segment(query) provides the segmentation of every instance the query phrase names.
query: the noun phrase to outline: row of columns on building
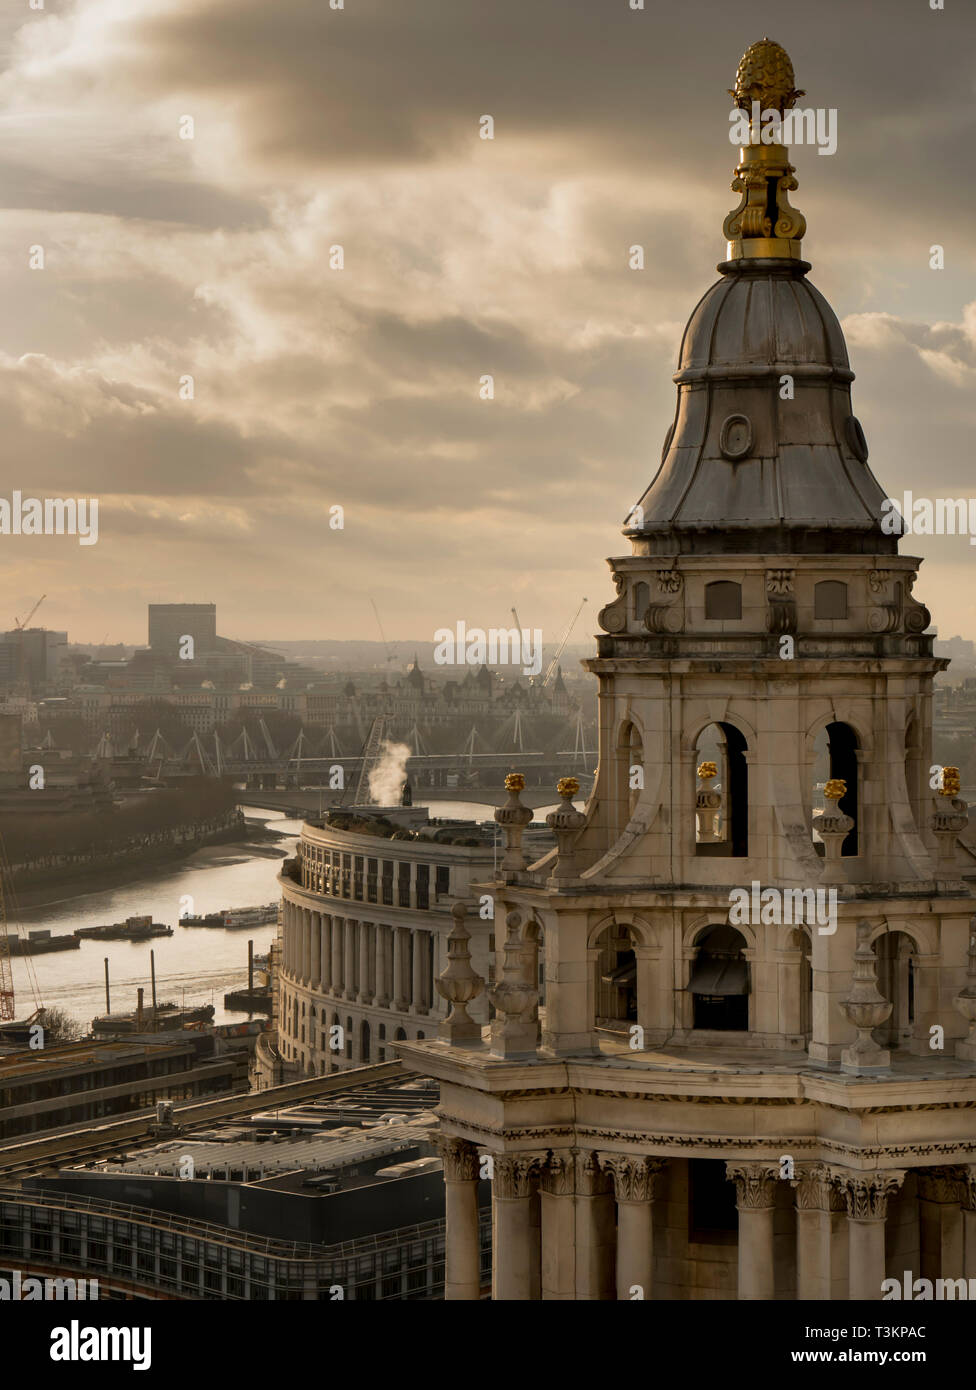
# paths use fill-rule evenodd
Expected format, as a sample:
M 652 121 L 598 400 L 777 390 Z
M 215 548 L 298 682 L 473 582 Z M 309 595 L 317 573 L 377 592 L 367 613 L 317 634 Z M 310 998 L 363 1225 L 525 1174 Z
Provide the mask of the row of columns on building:
M 574 1150 L 492 1155 L 492 1298 L 500 1300 L 651 1298 L 653 1285 L 653 1205 L 656 1179 L 668 1160 L 626 1153 Z M 819 1162 L 795 1167 L 797 1300 L 830 1300 L 843 1224 L 847 1226 L 848 1299 L 880 1301 L 886 1276 L 885 1227 L 889 1197 L 901 1186 L 907 1170 L 856 1171 Z M 481 1294 L 477 1185 L 486 1158 L 468 1140 L 442 1135 L 436 1140 L 444 1163 L 446 1206 L 446 1298 L 477 1299 Z M 728 1162 L 725 1174 L 735 1183 L 738 1213 L 738 1300 L 773 1300 L 775 1186 L 783 1180 L 778 1166 L 757 1162 Z M 919 1199 L 931 1206 L 939 1247 L 935 1257 L 940 1279 L 976 1278 L 976 1165 L 918 1170 Z
M 415 1013 L 426 1014 L 432 1005 L 430 984 L 435 963 L 433 934 L 429 931 L 404 927 L 395 927 L 327 914 L 284 900 L 282 972 L 296 982 L 345 1000 L 403 1011 L 412 1008 Z
M 379 901 L 376 897 L 369 899 L 367 877 L 364 873 L 358 891 L 356 887 L 354 860 L 360 856 L 351 853 L 344 857 L 350 861 L 346 868 L 340 869 L 314 857 L 314 853 L 306 849 L 299 857 L 301 886 L 311 891 L 355 901 Z M 392 901 L 385 905 L 418 909 L 419 861 L 405 860 L 381 861 L 378 867 L 384 862 L 393 864 L 393 876 L 384 880 L 381 871 L 376 876 L 375 892 L 380 893 L 384 883 L 392 886 Z M 407 886 L 405 900 L 401 901 L 401 887 L 405 882 Z M 404 867 L 407 876 L 400 878 Z M 435 890 L 431 884 L 428 892 Z

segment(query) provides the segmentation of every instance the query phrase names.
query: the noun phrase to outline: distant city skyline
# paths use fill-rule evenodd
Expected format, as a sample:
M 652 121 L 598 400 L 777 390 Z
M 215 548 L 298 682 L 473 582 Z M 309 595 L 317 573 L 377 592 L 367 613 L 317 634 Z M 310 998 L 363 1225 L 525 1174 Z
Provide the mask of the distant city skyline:
M 611 591 L 604 557 L 628 553 L 621 520 L 653 476 L 674 407 L 673 371 L 682 327 L 723 256 L 722 218 L 735 204 L 726 89 L 743 43 L 768 31 L 788 48 L 808 103 L 837 110 L 837 153 L 794 149 L 812 280 L 840 315 L 856 374 L 854 405 L 870 446 L 870 465 L 888 494 L 969 495 L 976 419 L 976 249 L 967 179 L 943 173 L 969 167 L 973 145 L 970 62 L 976 18 L 971 8 L 889 0 L 883 11 L 833 0 L 783 15 L 754 0 L 635 10 L 581 0 L 424 0 L 359 0 L 340 11 L 304 0 L 163 0 L 46 0 L 44 11 L 19 6 L 0 17 L 0 105 L 6 136 L 0 168 L 0 393 L 9 493 L 99 499 L 98 544 L 80 546 L 75 536 L 0 536 L 0 571 L 12 623 L 46 592 L 40 620 L 80 641 L 144 641 L 145 604 L 207 598 L 219 604 L 225 633 L 354 638 L 377 633 L 370 599 L 397 642 L 429 640 L 442 625 L 507 626 L 511 605 L 552 646 L 584 593 L 591 599 L 577 634 L 586 639 Z M 973 632 L 972 551 L 966 537 L 909 536 L 901 548 L 926 560 L 915 590 L 942 633 Z M 632 246 L 643 247 L 644 270 L 629 268 Z M 930 269 L 932 246 L 944 248 L 944 270 Z M 484 115 L 494 118 L 494 139 L 479 138 Z M 494 400 L 481 399 L 483 377 L 494 378 Z

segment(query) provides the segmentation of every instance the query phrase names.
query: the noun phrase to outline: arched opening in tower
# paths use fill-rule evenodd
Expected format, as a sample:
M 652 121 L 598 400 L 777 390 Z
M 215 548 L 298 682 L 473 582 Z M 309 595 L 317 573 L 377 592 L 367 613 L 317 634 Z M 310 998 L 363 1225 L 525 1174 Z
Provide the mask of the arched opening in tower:
M 698 954 L 695 960 L 689 985 L 693 998 L 693 1028 L 702 1030 L 749 1031 L 748 1003 L 750 988 L 750 968 L 744 954 L 746 943 L 742 934 L 729 924 L 709 926 L 697 938 Z
M 748 853 L 748 784 L 747 743 L 742 733 L 730 723 L 721 722 L 707 725 L 697 738 L 695 761 L 696 774 L 703 764 L 714 763 L 717 770 L 714 780 L 706 776 L 699 779 L 701 784 L 696 793 L 696 854 L 717 856 L 746 857 Z
M 799 977 L 797 989 L 797 1013 L 795 1025 L 790 1025 L 789 1031 L 793 1031 L 793 1026 L 808 1045 L 812 1037 L 813 999 L 812 946 L 808 930 L 798 926 L 791 932 L 789 940 L 790 947 L 800 953 L 798 968 Z
M 627 925 L 612 924 L 605 929 L 596 942 L 599 953 L 597 963 L 596 1026 L 622 1032 L 638 1019 L 637 964 L 633 940 Z
M 916 829 L 921 830 L 923 795 L 920 723 L 917 717 L 912 713 L 908 721 L 905 734 L 905 774 L 908 799 Z
M 817 853 L 824 855 L 825 846 L 817 828 L 818 819 L 826 812 L 830 814 L 835 803 L 839 812 L 852 818 L 854 825 L 842 842 L 841 855 L 845 857 L 856 856 L 859 852 L 858 797 L 859 774 L 857 753 L 859 745 L 857 734 L 847 723 L 831 722 L 817 734 L 814 746 L 814 780 L 813 841 Z M 824 800 L 825 784 L 831 780 L 844 780 L 846 791 L 839 801 L 827 806 Z
M 617 740 L 617 799 L 620 810 L 618 832 L 622 832 L 634 813 L 644 785 L 644 761 L 643 740 L 640 730 L 628 719 L 620 728 Z
M 893 931 L 881 935 L 874 944 L 877 963 L 876 971 L 879 989 L 884 998 L 892 1003 L 892 1011 L 888 1018 L 872 1035 L 882 1046 L 891 1049 L 906 1046 L 911 1039 L 916 1016 L 916 1000 L 917 970 L 915 945 L 908 933 Z

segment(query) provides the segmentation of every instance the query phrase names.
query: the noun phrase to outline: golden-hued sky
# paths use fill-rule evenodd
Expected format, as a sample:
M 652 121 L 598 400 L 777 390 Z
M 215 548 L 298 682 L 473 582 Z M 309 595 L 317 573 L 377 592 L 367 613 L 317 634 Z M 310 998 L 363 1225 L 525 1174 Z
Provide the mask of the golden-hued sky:
M 585 641 L 599 606 L 614 596 L 603 557 L 629 552 L 619 527 L 655 472 L 674 403 L 673 372 L 683 324 L 724 258 L 722 218 L 734 206 L 728 94 L 742 50 L 766 33 L 789 50 L 806 105 L 837 108 L 838 152 L 794 149 L 811 278 L 842 319 L 855 372 L 854 407 L 869 440 L 871 468 L 890 495 L 958 496 L 976 489 L 976 292 L 972 179 L 976 10 L 956 0 L 935 12 L 922 0 L 817 0 L 817 4 L 649 0 L 642 12 L 625 0 L 343 0 L 111 0 L 10 0 L 0 16 L 0 405 L 4 494 L 99 498 L 99 543 L 82 548 L 73 537 L 0 537 L 0 571 L 10 624 L 46 591 L 39 620 L 78 639 L 145 642 L 147 602 L 216 601 L 223 635 L 245 638 L 378 637 L 370 596 L 390 637 L 428 639 L 443 625 L 508 626 L 510 607 L 555 642 L 585 593 L 591 604 L 573 638 Z M 901 549 L 927 557 L 914 593 L 931 608 L 940 634 L 976 636 L 972 594 L 976 549 L 964 538 L 912 538 Z M 931 245 L 944 246 L 945 269 L 930 269 Z M 644 247 L 645 269 L 629 268 L 632 245 Z M 479 138 L 483 115 L 494 119 L 494 140 Z M 344 530 L 329 527 L 332 507 L 344 508 Z M 494 378 L 494 400 L 482 400 L 482 377 Z

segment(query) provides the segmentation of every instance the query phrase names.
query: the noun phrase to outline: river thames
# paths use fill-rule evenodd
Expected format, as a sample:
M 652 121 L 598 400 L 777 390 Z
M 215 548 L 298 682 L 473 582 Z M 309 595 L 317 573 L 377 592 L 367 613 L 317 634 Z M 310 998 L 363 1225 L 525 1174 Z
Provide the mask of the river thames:
M 49 928 L 54 935 L 152 913 L 153 921 L 174 927 L 174 935 L 137 943 L 83 939 L 80 949 L 39 955 L 32 960 L 42 1003 L 62 1008 L 87 1030 L 93 1017 L 105 1014 L 104 959 L 108 956 L 112 1013 L 135 1010 L 138 986 L 145 986 L 145 1005 L 150 1003 L 150 949 L 154 950 L 158 1001 L 189 1005 L 213 1004 L 217 1023 L 242 1022 L 248 1015 L 224 1009 L 223 993 L 247 983 L 247 941 L 252 938 L 256 955 L 265 953 L 274 939 L 276 924 L 238 929 L 180 928 L 180 915 L 267 904 L 280 897 L 277 879 L 283 857 L 292 855 L 302 824 L 275 811 L 243 804 L 244 815 L 280 833 L 284 838 L 249 841 L 246 833 L 236 842 L 202 848 L 178 863 L 154 868 L 151 874 L 119 887 L 73 894 L 55 902 L 21 909 L 11 925 L 22 929 Z M 430 801 L 431 816 L 491 820 L 493 805 L 458 801 Z M 34 1001 L 24 960 L 12 959 L 18 1019 L 33 1013 Z M 535 820 L 543 819 L 550 806 L 535 810 Z

